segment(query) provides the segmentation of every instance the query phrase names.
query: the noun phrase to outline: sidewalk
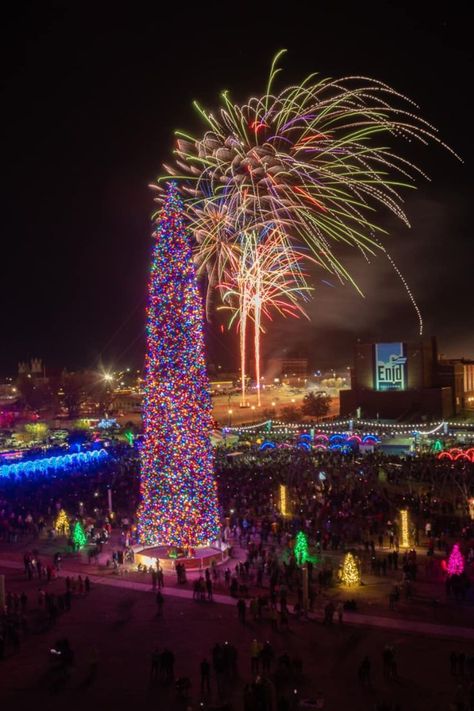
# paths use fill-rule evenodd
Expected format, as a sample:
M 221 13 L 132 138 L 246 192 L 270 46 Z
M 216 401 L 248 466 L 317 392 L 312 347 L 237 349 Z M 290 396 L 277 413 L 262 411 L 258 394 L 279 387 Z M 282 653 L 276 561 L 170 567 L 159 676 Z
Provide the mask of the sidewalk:
M 365 626 L 388 629 L 396 631 L 440 638 L 449 638 L 474 640 L 474 628 L 462 627 L 377 616 L 356 613 L 344 612 L 344 625 Z M 153 591 L 150 584 L 127 580 L 125 576 L 113 576 L 105 577 L 92 571 L 85 571 L 94 584 L 131 590 L 145 593 Z M 191 590 L 174 587 L 165 585 L 162 591 L 165 596 L 193 600 L 193 594 Z M 213 603 L 236 607 L 236 599 L 227 595 L 213 594 Z M 0 560 L 0 568 L 8 569 L 23 570 L 23 565 L 17 561 L 7 560 Z M 78 574 L 78 570 L 72 571 L 62 569 L 57 577 L 64 578 L 68 576 L 75 578 Z M 322 611 L 317 611 L 309 615 L 309 621 L 320 621 L 323 617 Z M 290 612 L 293 606 L 289 606 Z

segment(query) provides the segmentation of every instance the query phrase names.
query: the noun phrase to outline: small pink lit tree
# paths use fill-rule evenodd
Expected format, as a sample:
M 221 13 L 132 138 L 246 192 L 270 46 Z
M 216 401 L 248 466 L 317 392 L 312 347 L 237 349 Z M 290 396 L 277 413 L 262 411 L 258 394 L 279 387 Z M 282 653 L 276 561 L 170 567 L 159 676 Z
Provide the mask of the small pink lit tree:
M 460 551 L 458 543 L 454 545 L 450 554 L 447 566 L 448 576 L 461 575 L 464 570 L 464 559 Z

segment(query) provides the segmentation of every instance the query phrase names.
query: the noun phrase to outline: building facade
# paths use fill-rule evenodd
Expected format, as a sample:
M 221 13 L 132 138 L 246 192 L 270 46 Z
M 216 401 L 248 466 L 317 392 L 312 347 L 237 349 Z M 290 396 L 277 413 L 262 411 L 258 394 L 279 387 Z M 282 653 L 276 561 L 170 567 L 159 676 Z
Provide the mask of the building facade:
M 341 415 L 356 416 L 359 412 L 362 416 L 387 419 L 416 420 L 423 417 L 429 419 L 449 417 L 467 409 L 474 409 L 474 363 L 459 360 L 445 361 L 438 358 L 436 338 L 408 342 L 404 341 L 356 343 L 354 350 L 354 362 L 351 374 L 351 389 L 340 392 Z

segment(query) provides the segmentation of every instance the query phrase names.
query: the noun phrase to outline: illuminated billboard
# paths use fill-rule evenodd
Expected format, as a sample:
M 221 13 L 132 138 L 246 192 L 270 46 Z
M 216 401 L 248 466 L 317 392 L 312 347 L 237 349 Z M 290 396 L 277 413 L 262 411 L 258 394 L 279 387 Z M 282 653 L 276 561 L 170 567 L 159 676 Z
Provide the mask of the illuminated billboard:
M 407 377 L 406 369 L 407 359 L 405 355 L 405 347 L 403 343 L 377 343 L 375 346 L 375 366 L 374 373 L 375 389 L 378 391 L 401 391 L 406 389 Z

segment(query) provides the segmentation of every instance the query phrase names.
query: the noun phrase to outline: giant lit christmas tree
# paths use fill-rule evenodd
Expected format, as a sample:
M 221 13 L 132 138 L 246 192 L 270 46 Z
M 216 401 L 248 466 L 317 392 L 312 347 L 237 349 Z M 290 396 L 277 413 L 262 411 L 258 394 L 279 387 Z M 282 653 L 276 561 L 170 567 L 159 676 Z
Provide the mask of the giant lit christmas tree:
M 197 284 L 190 243 L 185 228 L 182 203 L 175 184 L 170 182 L 163 208 L 155 229 L 147 317 L 147 350 L 145 368 L 145 392 L 143 412 L 144 434 L 141 452 L 141 501 L 138 514 L 138 532 L 141 543 L 147 545 L 197 546 L 216 540 L 219 529 L 216 488 L 213 474 L 213 454 L 210 441 L 211 421 L 211 404 L 204 358 L 203 321 L 203 308 Z

